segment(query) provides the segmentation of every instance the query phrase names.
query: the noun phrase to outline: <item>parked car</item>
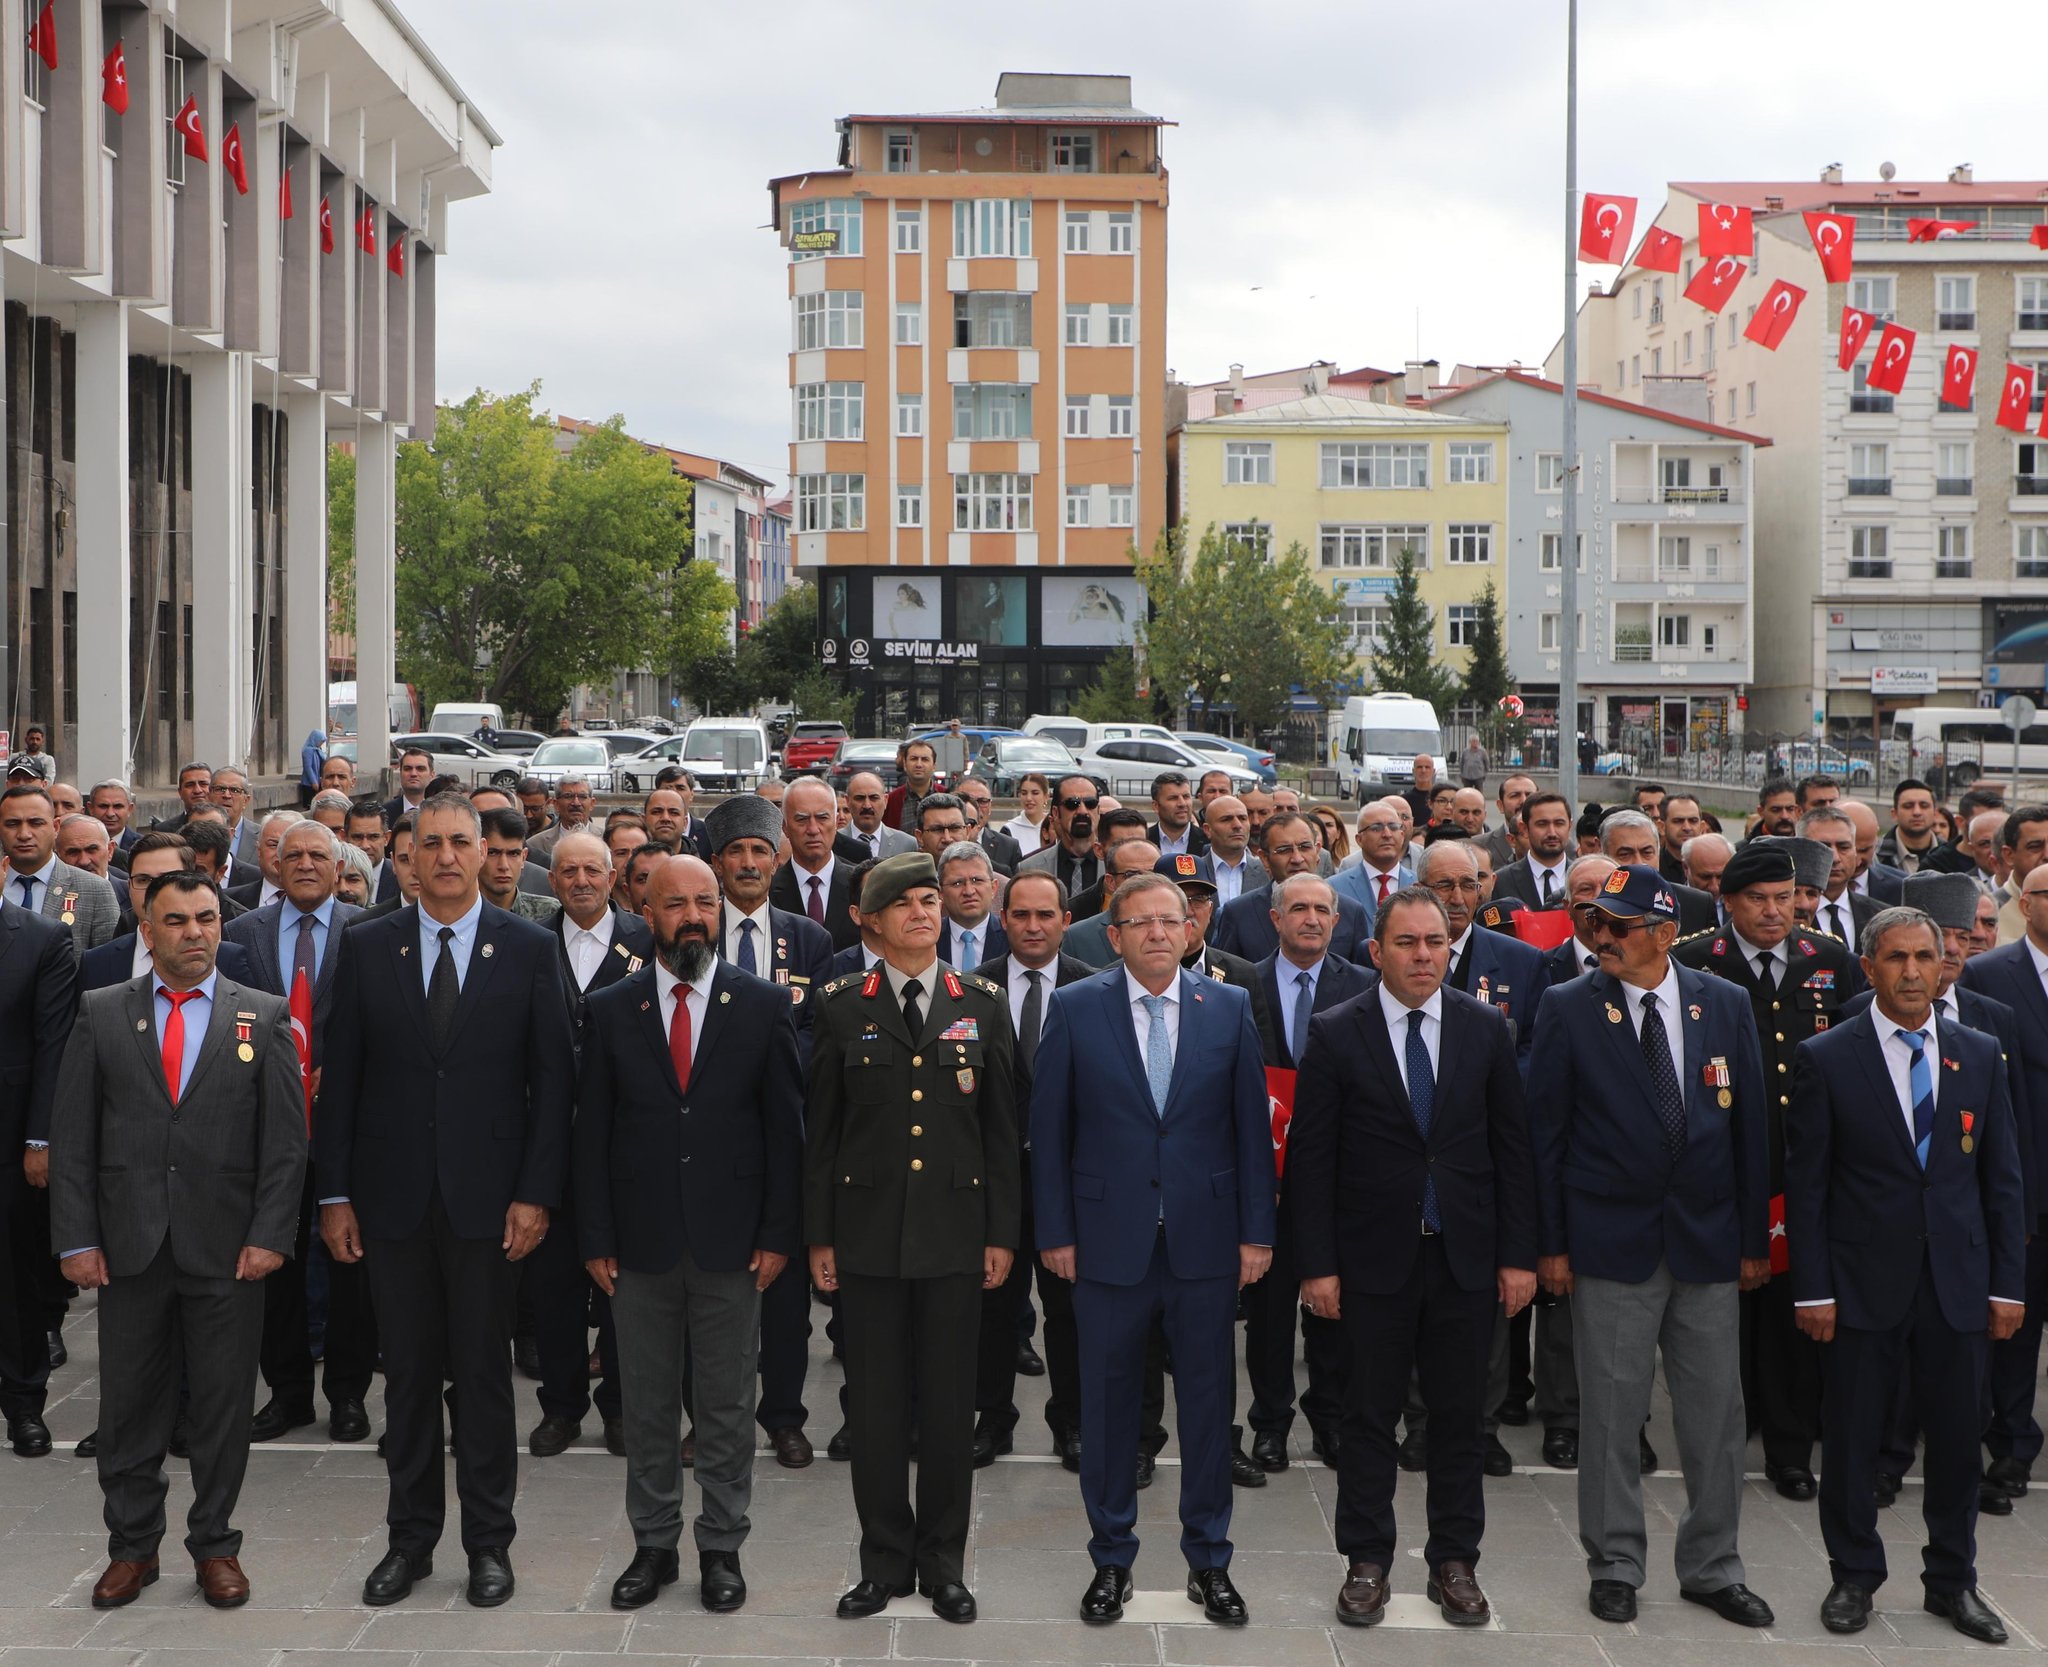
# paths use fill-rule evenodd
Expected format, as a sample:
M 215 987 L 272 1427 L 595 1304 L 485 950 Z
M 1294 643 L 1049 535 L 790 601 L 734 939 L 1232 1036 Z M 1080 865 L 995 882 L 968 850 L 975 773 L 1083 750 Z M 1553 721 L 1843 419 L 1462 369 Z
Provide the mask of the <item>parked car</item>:
M 1226 738 L 1202 732 L 1176 732 L 1177 739 L 1199 753 L 1214 756 L 1221 765 L 1240 764 L 1257 772 L 1267 788 L 1277 785 L 1277 770 L 1275 756 L 1271 751 Z
M 633 756 L 660 742 L 662 738 L 651 731 L 619 728 L 606 731 L 594 737 L 603 743 L 611 760 L 616 761 L 622 758 Z
M 840 744 L 849 737 L 845 725 L 835 721 L 799 721 L 794 726 L 782 749 L 782 773 L 785 780 L 792 780 L 801 775 L 822 775 L 829 769 Z
M 1090 750 L 1076 752 L 1076 768 L 1094 777 L 1104 789 L 1135 808 L 1144 808 L 1156 778 L 1167 771 L 1180 771 L 1193 783 L 1204 770 L 1222 769 L 1230 774 L 1235 792 L 1263 785 L 1257 772 L 1240 764 L 1220 763 L 1213 755 L 1197 753 L 1175 739 L 1144 738 L 1104 740 Z
M 527 760 L 522 756 L 488 749 L 464 735 L 436 732 L 418 732 L 393 737 L 391 759 L 393 765 L 405 750 L 425 750 L 433 758 L 435 773 L 452 775 L 470 787 L 483 784 L 511 787 L 525 773 Z
M 767 725 L 756 718 L 708 717 L 695 720 L 684 734 L 680 760 L 691 772 L 698 790 L 734 792 L 751 789 L 777 767 L 778 757 L 770 743 Z
M 565 776 L 580 776 L 598 793 L 614 791 L 615 777 L 611 757 L 602 736 L 547 739 L 534 753 L 522 773 L 549 783 L 551 791 Z
M 546 740 L 546 736 L 538 732 L 519 730 L 500 730 L 495 732 L 495 750 L 502 753 L 528 756 Z
M 839 742 L 826 772 L 827 779 L 836 791 L 844 791 L 849 780 L 855 773 L 868 772 L 877 774 L 886 789 L 893 789 L 902 778 L 896 762 L 899 742 L 886 738 L 850 738 Z
M 968 773 L 987 784 L 997 798 L 1014 798 L 1021 778 L 1036 771 L 1055 783 L 1061 775 L 1079 770 L 1073 754 L 1065 745 L 1048 737 L 1002 734 L 986 740 L 970 762 Z

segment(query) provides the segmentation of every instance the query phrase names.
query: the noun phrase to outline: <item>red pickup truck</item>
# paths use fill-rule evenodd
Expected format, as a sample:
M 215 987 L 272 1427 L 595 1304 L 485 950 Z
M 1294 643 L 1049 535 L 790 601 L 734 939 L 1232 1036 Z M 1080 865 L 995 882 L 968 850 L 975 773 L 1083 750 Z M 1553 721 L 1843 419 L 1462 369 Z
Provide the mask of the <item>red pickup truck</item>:
M 782 752 L 782 776 L 787 781 L 806 774 L 821 775 L 828 769 L 840 743 L 849 737 L 845 725 L 835 722 L 797 722 L 790 731 Z

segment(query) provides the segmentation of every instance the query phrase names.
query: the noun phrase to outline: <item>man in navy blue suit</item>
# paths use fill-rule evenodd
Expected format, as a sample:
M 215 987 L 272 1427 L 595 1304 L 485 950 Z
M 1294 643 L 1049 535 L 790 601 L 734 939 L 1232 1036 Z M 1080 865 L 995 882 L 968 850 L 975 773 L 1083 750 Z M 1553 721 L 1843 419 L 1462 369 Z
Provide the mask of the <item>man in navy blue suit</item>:
M 1084 1621 L 1119 1620 L 1132 1589 L 1140 1401 L 1147 1337 L 1162 1317 L 1174 1364 L 1182 1473 L 1180 1508 L 1190 1596 L 1213 1622 L 1242 1625 L 1249 1614 L 1229 1575 L 1232 1498 L 1229 1431 L 1237 1291 L 1266 1274 L 1275 1240 L 1275 1169 L 1263 1065 L 1248 993 L 1183 971 L 1187 908 L 1179 886 L 1161 874 L 1124 879 L 1113 900 L 1118 966 L 1053 994 L 1034 1064 L 1031 1158 L 1038 1238 L 1047 1268 L 1073 1282 L 1082 1379 L 1081 1485 L 1096 1572 L 1079 1607 Z
M 1738 1355 L 1738 1293 L 1769 1278 L 1767 1116 L 1757 1036 L 1745 996 L 1726 982 L 1676 965 L 1669 952 L 1678 934 L 1678 898 L 1652 865 L 1617 867 L 1592 903 L 1580 906 L 1581 927 L 1598 947 L 1599 969 L 1546 992 L 1528 1074 L 1541 1220 L 1540 1280 L 1552 1292 L 1572 1294 L 1580 1405 L 1578 1516 L 1591 1582 L 1588 1605 L 1595 1617 L 1616 1624 L 1633 1620 L 1647 1556 L 1638 1449 L 1659 1351 L 1671 1391 L 1687 1500 L 1674 1552 L 1682 1596 L 1739 1625 L 1769 1626 L 1772 1611 L 1747 1585 L 1737 1545 L 1746 1434 Z
M 1256 963 L 1273 955 L 1280 944 L 1271 901 L 1262 891 L 1239 896 L 1220 910 L 1210 939 L 1217 948 Z M 1315 874 L 1321 845 L 1312 820 L 1298 811 L 1278 811 L 1268 818 L 1261 832 L 1263 861 L 1274 883 L 1294 874 Z M 1361 966 L 1369 963 L 1370 916 L 1356 898 L 1332 892 L 1337 911 L 1327 951 Z
M 1474 918 L 1480 903 L 1480 876 L 1471 845 L 1464 840 L 1441 840 L 1425 849 L 1418 863 L 1417 882 L 1434 892 L 1444 907 L 1451 931 L 1450 958 L 1445 984 L 1496 1009 L 1516 1024 L 1518 1061 L 1525 1069 L 1534 1034 L 1536 1012 L 1549 977 L 1542 952 L 1514 937 L 1490 930 L 1474 930 Z
M 1834 1582 L 1820 1610 L 1825 1627 L 1840 1634 L 1862 1630 L 1887 1572 L 1875 1501 L 1877 1463 L 1901 1373 L 1909 1379 L 1925 1437 L 1923 1606 L 1974 1639 L 2003 1644 L 2006 1629 L 1976 1592 L 1975 1548 L 1980 1428 L 1989 1340 L 2010 1339 L 2023 1318 L 2026 1219 L 2016 1137 L 1999 1049 L 1994 1039 L 1933 1015 L 1942 951 L 1941 932 L 1926 913 L 1902 907 L 1883 910 L 1865 927 L 1863 965 L 1876 994 L 1871 1010 L 1799 1046 L 1788 1127 L 1786 1212 L 1797 1319 L 1802 1330 L 1832 1351 L 1825 1377 L 1819 1513 Z

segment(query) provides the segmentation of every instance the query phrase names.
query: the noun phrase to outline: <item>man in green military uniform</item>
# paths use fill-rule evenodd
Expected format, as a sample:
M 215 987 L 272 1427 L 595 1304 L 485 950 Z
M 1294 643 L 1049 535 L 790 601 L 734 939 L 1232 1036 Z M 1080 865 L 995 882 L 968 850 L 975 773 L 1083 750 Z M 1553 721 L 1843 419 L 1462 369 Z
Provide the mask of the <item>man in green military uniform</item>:
M 1021 1183 L 1011 1021 L 1004 992 L 984 978 L 955 972 L 936 959 L 941 917 L 937 872 L 929 854 L 913 851 L 876 863 L 863 883 L 859 907 L 882 952 L 873 969 L 828 983 L 816 1007 L 807 1108 L 805 1224 L 813 1282 L 841 1301 L 854 1499 L 862 1527 L 860 1581 L 839 1600 L 840 1617 L 866 1617 L 920 1588 L 943 1620 L 972 1621 L 977 1607 L 962 1578 L 972 1490 L 972 1439 L 981 1293 L 1003 1283 L 1019 1239 Z M 909 1490 L 909 1435 L 913 1404 L 920 1430 L 915 1511 Z
M 1753 840 L 1727 862 L 1720 885 L 1727 924 L 1680 941 L 1672 958 L 1684 966 L 1723 977 L 1748 993 L 1760 1043 L 1767 1096 L 1772 1268 L 1770 1283 L 1741 1297 L 1741 1350 L 1745 1398 L 1752 1427 L 1761 1430 L 1768 1477 L 1782 1496 L 1800 1502 L 1816 1497 L 1811 1453 L 1819 1432 L 1821 1356 L 1818 1345 L 1797 1330 L 1784 1229 L 1785 1113 L 1790 1101 L 1793 1056 L 1797 1046 L 1835 1023 L 1842 1003 L 1856 991 L 1854 950 L 1827 934 L 1798 925 L 1794 914 L 1798 875 L 1792 840 Z

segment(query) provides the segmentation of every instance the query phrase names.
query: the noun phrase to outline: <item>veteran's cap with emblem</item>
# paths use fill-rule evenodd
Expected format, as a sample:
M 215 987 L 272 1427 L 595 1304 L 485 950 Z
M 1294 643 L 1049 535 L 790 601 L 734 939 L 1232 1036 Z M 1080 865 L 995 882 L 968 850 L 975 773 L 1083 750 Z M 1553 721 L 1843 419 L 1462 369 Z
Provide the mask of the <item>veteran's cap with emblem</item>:
M 1184 892 L 1204 892 L 1213 895 L 1217 889 L 1210 857 L 1185 853 L 1162 856 L 1155 864 L 1153 872 L 1174 880 Z
M 1785 840 L 1766 839 L 1751 841 L 1729 858 L 1722 872 L 1720 891 L 1723 897 L 1732 897 L 1758 884 L 1782 884 L 1796 881 L 1797 864 Z
M 1966 873 L 1923 873 L 1907 875 L 1901 886 L 1901 901 L 1904 906 L 1923 910 L 1944 930 L 1972 931 L 1975 927 L 1977 899 L 1982 893 L 1974 878 Z
M 1676 921 L 1678 914 L 1676 895 L 1654 867 L 1638 864 L 1617 867 L 1590 905 L 1615 918 L 1643 918 Z
M 739 839 L 754 838 L 763 841 L 772 849 L 778 846 L 783 834 L 783 817 L 780 809 L 765 799 L 750 793 L 729 798 L 711 810 L 704 823 L 713 854 L 717 854 Z
M 1513 917 L 1528 907 L 1518 898 L 1510 896 L 1495 899 L 1482 906 L 1475 917 L 1482 927 L 1512 937 L 1516 936 Z
M 859 905 L 862 915 L 875 914 L 886 908 L 913 888 L 922 887 L 936 890 L 939 884 L 936 867 L 930 854 L 922 851 L 903 852 L 873 864 L 864 879 Z

